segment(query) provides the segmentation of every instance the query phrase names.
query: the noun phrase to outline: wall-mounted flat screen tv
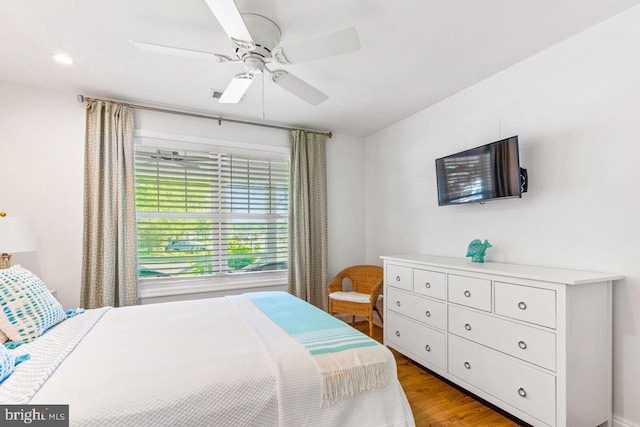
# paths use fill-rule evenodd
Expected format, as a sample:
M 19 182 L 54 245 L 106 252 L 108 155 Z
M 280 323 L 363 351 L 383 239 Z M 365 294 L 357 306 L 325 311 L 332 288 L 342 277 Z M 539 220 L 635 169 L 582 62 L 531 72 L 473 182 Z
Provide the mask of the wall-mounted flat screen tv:
M 435 160 L 436 167 L 438 194 L 438 202 L 440 206 L 468 203 L 476 203 L 496 199 L 520 197 L 523 190 L 519 160 L 518 137 L 515 136 L 437 159 Z

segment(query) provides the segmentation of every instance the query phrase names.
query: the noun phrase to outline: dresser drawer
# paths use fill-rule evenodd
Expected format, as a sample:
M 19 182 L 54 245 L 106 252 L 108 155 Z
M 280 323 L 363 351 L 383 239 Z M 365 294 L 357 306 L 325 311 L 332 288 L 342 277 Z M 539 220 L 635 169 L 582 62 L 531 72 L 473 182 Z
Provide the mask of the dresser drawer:
M 442 370 L 446 370 L 446 346 L 445 334 L 400 316 L 392 312 L 387 312 L 385 319 L 385 335 L 386 339 L 384 344 L 396 348 L 402 352 L 410 352 L 414 360 L 428 367 L 432 365 Z
M 554 290 L 545 289 L 499 282 L 495 282 L 495 313 L 501 315 L 531 323 L 556 329 L 556 296 Z
M 387 309 L 404 315 L 442 330 L 446 330 L 446 322 L 447 316 L 445 303 L 425 298 L 409 293 L 389 287 L 385 296 Z
M 385 272 L 385 283 L 386 285 L 410 291 L 412 290 L 412 268 L 390 264 L 387 264 Z
M 448 344 L 449 373 L 541 421 L 551 426 L 556 424 L 555 401 L 556 391 L 555 377 L 525 365 L 521 362 L 495 351 L 451 335 Z
M 554 333 L 515 323 L 510 321 L 452 305 L 449 309 L 448 318 L 448 332 L 492 348 L 553 371 L 556 371 L 556 337 Z
M 486 311 L 491 311 L 491 281 L 489 280 L 463 276 L 453 275 L 448 275 L 448 301 Z
M 424 295 L 443 300 L 446 300 L 446 275 L 443 273 L 419 269 L 414 269 L 413 274 L 413 288 L 414 292 Z

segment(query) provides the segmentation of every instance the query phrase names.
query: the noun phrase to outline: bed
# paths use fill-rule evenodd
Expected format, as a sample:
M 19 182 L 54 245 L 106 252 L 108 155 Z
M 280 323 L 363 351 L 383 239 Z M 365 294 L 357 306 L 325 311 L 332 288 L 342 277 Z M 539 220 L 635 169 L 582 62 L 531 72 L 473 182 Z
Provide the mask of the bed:
M 287 328 L 305 327 L 301 318 L 291 323 L 296 310 L 315 310 L 310 317 L 317 323 L 338 321 L 332 317 L 286 293 L 274 292 L 119 308 L 106 308 L 91 310 L 64 320 L 35 339 L 9 351 L 17 356 L 29 353 L 30 360 L 17 365 L 12 374 L 0 384 L 0 403 L 31 404 L 69 404 L 71 426 L 174 426 L 178 425 L 233 426 L 413 426 L 414 422 L 406 397 L 398 381 L 395 361 L 390 351 L 380 344 L 368 344 L 357 357 L 365 365 L 371 351 L 383 356 L 383 375 L 376 381 L 356 370 L 327 375 L 320 367 L 313 343 L 305 342 Z M 323 360 L 336 363 L 344 352 L 329 351 Z M 338 382 L 328 387 L 327 377 Z M 369 339 L 358 332 L 361 343 Z M 345 387 L 344 381 L 351 381 L 352 387 Z M 271 305 L 263 301 L 278 301 Z

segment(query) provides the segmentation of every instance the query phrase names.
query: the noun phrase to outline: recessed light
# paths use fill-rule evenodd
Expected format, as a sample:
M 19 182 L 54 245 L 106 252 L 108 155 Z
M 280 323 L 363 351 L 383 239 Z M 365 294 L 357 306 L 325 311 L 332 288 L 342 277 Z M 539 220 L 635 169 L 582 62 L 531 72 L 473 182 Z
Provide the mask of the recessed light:
M 59 63 L 68 65 L 73 63 L 73 61 L 71 57 L 65 54 L 61 53 L 54 55 L 54 60 L 58 62 Z

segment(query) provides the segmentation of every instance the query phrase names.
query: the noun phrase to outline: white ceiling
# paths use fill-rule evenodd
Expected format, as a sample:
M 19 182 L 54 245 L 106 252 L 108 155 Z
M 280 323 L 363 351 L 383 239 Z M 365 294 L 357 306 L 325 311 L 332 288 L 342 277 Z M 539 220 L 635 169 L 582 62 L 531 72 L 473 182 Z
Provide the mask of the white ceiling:
M 264 102 L 260 83 L 255 81 L 240 105 L 220 104 L 209 96 L 211 89 L 223 90 L 235 74 L 245 71 L 242 64 L 219 64 L 213 61 L 161 55 L 136 49 L 128 41 L 135 40 L 232 55 L 232 46 L 219 24 L 203 0 L 53 0 L 0 0 L 0 79 L 83 94 L 224 116 L 261 121 L 263 112 L 266 121 L 361 136 L 367 136 L 640 2 L 633 0 L 235 0 L 240 11 L 262 14 L 277 22 L 282 32 L 282 45 L 354 26 L 358 32 L 361 48 L 357 52 L 307 63 L 282 67 L 327 94 L 330 100 L 314 108 L 265 79 Z M 55 63 L 51 56 L 64 51 L 74 59 L 74 65 L 66 66 Z

